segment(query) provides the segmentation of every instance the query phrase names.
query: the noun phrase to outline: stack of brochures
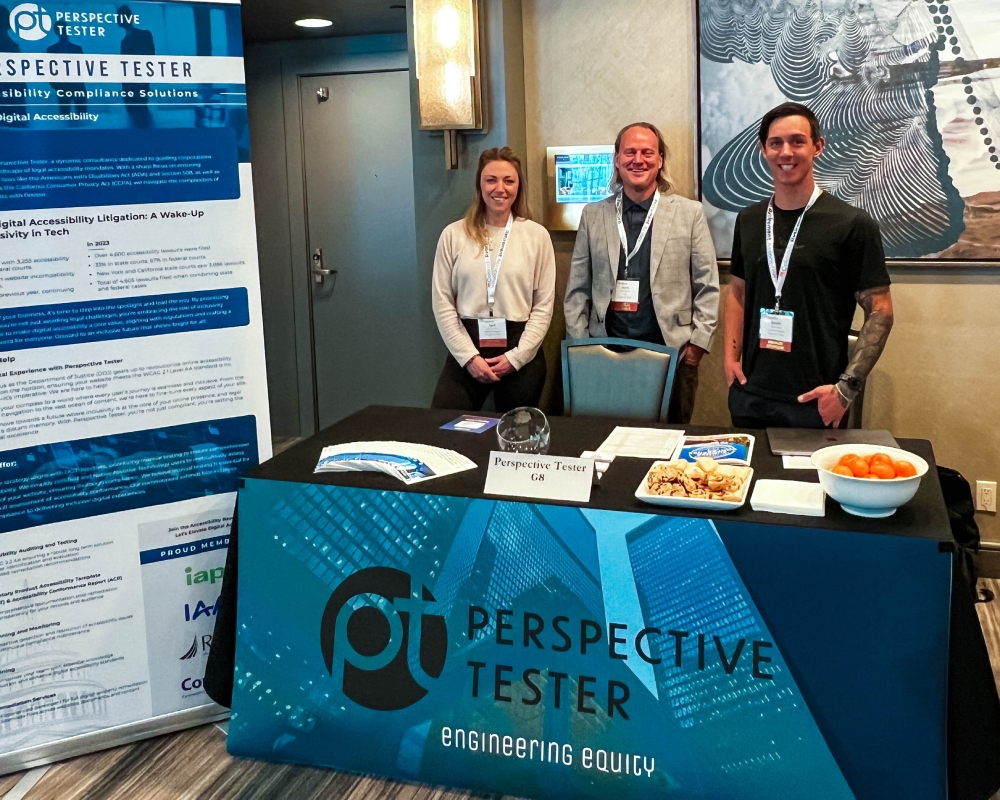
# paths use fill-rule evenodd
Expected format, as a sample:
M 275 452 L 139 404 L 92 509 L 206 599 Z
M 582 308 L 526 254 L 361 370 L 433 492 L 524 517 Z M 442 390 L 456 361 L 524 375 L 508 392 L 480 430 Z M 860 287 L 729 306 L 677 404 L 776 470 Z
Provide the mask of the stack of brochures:
M 410 485 L 434 478 L 446 476 L 477 468 L 475 463 L 459 453 L 431 446 L 400 442 L 373 442 L 350 443 L 324 448 L 314 473 L 339 472 L 382 472 Z

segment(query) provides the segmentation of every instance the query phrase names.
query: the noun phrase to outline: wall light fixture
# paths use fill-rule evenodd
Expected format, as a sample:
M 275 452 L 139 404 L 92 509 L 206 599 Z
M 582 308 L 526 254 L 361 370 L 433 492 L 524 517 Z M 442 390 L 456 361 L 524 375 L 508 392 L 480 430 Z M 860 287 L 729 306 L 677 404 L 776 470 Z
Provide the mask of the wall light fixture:
M 447 168 L 454 169 L 458 167 L 457 131 L 481 130 L 483 126 L 482 94 L 480 74 L 479 0 L 413 0 L 414 18 L 414 42 L 420 123 L 420 130 L 444 130 Z

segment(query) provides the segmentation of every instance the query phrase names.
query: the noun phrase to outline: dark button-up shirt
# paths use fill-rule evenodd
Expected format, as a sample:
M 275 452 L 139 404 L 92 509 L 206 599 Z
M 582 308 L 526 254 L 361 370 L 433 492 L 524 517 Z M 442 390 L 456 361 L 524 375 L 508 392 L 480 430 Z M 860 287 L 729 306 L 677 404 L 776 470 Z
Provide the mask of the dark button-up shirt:
M 628 266 L 628 274 L 626 279 L 626 254 L 624 248 L 620 248 L 617 280 L 639 280 L 639 297 L 638 310 L 634 312 L 616 312 L 609 306 L 606 318 L 606 329 L 609 337 L 633 339 L 663 345 L 664 341 L 653 306 L 650 281 L 652 237 L 651 227 L 645 241 Z M 623 220 L 630 252 L 635 246 L 652 203 L 653 196 L 641 203 L 632 202 L 627 195 L 623 195 Z

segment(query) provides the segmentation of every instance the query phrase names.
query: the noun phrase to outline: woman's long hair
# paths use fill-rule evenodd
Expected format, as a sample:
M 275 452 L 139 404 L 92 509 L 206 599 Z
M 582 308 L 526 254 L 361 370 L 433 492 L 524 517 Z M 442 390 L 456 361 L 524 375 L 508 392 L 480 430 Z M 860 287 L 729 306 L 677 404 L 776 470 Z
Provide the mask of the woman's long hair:
M 627 126 L 619 132 L 615 145 L 615 153 L 616 159 L 620 151 L 622 140 L 627 131 L 635 127 L 643 128 L 653 133 L 658 141 L 658 149 L 663 165 L 657 178 L 658 188 L 661 193 L 667 194 L 674 190 L 674 184 L 669 170 L 670 158 L 670 151 L 661 132 L 655 125 L 645 122 L 638 122 Z M 609 189 L 614 195 L 622 189 L 622 181 L 617 164 L 614 169 L 612 178 L 609 184 Z
M 486 226 L 486 205 L 482 195 L 481 180 L 484 169 L 491 163 L 497 161 L 505 161 L 515 166 L 519 181 L 518 192 L 512 207 L 514 218 L 531 219 L 527 198 L 527 186 L 521 160 L 511 148 L 505 147 L 488 149 L 481 154 L 475 180 L 475 196 L 464 218 L 464 228 L 467 235 L 485 247 L 488 241 L 488 232 Z

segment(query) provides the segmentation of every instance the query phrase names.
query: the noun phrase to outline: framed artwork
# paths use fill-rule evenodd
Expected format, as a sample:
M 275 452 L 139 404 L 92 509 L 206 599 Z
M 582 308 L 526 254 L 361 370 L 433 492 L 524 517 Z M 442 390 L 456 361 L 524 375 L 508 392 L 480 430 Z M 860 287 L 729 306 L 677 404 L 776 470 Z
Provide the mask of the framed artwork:
M 987 0 L 698 0 L 699 32 L 701 191 L 720 258 L 729 258 L 737 211 L 772 194 L 771 176 L 757 145 L 758 126 L 765 111 L 786 101 L 800 102 L 815 110 L 828 145 L 815 170 L 822 188 L 870 213 L 881 225 L 887 257 L 908 261 L 983 262 L 1000 259 L 1000 1 Z

